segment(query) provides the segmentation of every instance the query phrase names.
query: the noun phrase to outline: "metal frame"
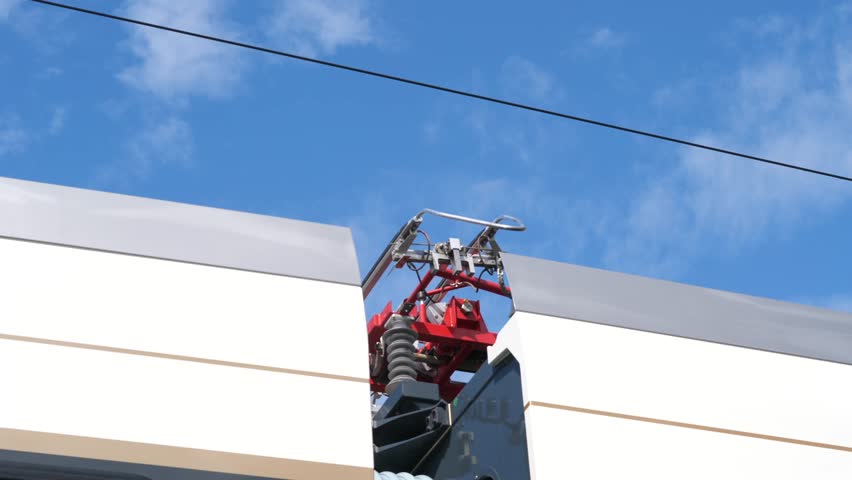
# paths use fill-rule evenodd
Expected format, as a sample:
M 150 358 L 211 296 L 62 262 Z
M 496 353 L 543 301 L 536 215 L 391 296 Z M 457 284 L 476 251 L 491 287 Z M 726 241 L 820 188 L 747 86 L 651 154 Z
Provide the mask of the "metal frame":
M 484 364 L 474 376 L 451 406 L 451 424 L 411 469 L 412 473 L 426 474 L 437 479 L 474 480 L 529 480 L 531 476 L 527 441 L 525 413 L 522 393 L 520 365 L 512 353 L 508 353 L 492 364 Z
M 360 277 L 354 242 L 349 228 L 256 214 L 55 185 L 0 177 L 0 237 L 197 264 L 354 285 L 359 285 Z
M 426 308 L 432 303 L 441 302 L 449 292 L 468 287 L 511 298 L 511 290 L 506 286 L 500 254 L 501 250 L 494 238 L 499 230 L 522 231 L 526 228 L 517 218 L 503 215 L 490 222 L 424 209 L 407 222 L 390 242 L 362 282 L 363 296 L 367 297 L 383 274 L 392 264 L 396 268 L 407 266 L 417 270 L 428 267 L 413 290 L 395 309 L 391 302 L 368 322 L 368 336 L 371 367 L 371 387 L 374 393 L 382 393 L 389 384 L 384 341 L 386 326 L 392 315 L 403 315 L 411 318 L 411 328 L 420 342 L 426 342 L 417 351 L 414 356 L 420 367 L 415 380 L 438 384 L 442 398 L 449 400 L 455 397 L 464 385 L 450 379 L 455 371 L 474 372 L 485 361 L 487 348 L 496 342 L 496 334 L 489 331 L 479 310 L 478 302 L 454 298 L 448 303 L 446 311 L 440 319 L 430 319 Z M 457 238 L 450 238 L 447 242 L 437 243 L 425 250 L 410 249 L 420 230 L 425 214 L 481 225 L 483 229 L 464 247 Z M 497 282 L 481 278 L 486 271 L 497 274 Z M 437 278 L 438 284 L 433 289 L 429 287 Z M 507 219 L 515 224 L 504 224 Z
M 852 365 L 852 314 L 843 312 L 654 279 L 506 253 L 501 258 L 512 279 L 514 311 L 524 312 L 631 329 L 764 351 Z
M 444 218 L 485 226 L 482 232 L 477 235 L 467 248 L 471 255 L 481 252 L 486 243 L 491 242 L 498 230 L 521 231 L 526 229 L 525 225 L 519 220 L 514 217 L 503 215 L 490 222 L 442 212 L 430 209 L 423 209 L 403 226 L 388 244 L 362 281 L 363 298 L 368 296 L 386 270 L 390 267 L 391 263 L 403 261 L 407 255 L 414 257 L 411 261 L 424 261 L 424 257 L 430 252 L 410 252 L 409 249 L 412 245 L 418 233 L 425 214 L 430 214 Z M 449 247 L 451 251 L 461 251 L 461 245 Z M 507 220 L 513 221 L 516 225 L 506 225 L 501 222 Z M 499 249 L 494 249 L 494 255 L 498 253 Z M 469 261 L 474 261 L 469 256 Z M 479 259 L 484 262 L 488 260 Z

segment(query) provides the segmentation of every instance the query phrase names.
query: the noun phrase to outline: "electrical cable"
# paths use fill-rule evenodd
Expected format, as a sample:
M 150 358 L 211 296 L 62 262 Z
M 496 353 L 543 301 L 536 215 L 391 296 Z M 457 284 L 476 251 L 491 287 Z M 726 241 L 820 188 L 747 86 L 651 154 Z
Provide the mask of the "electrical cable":
M 407 262 L 408 268 L 415 273 L 418 281 L 419 286 L 422 282 L 422 278 L 420 272 L 421 268 L 415 268 L 411 266 L 411 262 Z M 418 292 L 423 294 L 423 298 L 427 298 L 431 303 L 436 303 L 432 297 L 428 293 L 425 287 Z
M 763 157 L 743 153 L 732 150 L 686 140 L 638 129 L 525 104 L 435 84 L 348 65 L 327 61 L 283 51 L 166 26 L 121 16 L 47 0 L 29 0 L 36 3 L 155 29 L 161 30 L 280 56 L 411 85 L 534 112 L 623 132 L 696 148 L 781 167 L 846 181 L 852 182 L 852 177 L 778 161 Z
M 488 275 L 493 275 L 493 273 L 490 268 L 491 267 L 485 267 L 480 273 L 477 279 L 480 282 L 483 276 L 486 272 L 490 274 Z
M 425 231 L 418 229 L 416 234 L 422 234 L 426 240 L 426 251 L 431 253 L 432 245 L 431 239 Z M 419 272 L 428 265 L 425 262 L 418 267 L 413 267 L 411 262 L 407 262 L 408 268 L 414 271 Z

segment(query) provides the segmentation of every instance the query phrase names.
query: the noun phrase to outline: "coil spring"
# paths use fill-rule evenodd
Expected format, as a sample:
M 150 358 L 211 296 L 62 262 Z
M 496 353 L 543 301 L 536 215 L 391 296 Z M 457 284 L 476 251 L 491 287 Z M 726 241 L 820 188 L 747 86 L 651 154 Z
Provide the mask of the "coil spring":
M 414 476 L 408 473 L 399 473 L 395 474 L 391 472 L 383 472 L 379 473 L 374 471 L 374 480 L 432 480 L 431 477 L 424 475 L 420 475 Z
M 390 317 L 386 324 L 386 330 L 382 337 L 385 347 L 386 357 L 388 361 L 388 376 L 389 380 L 388 387 L 404 381 L 416 381 L 417 372 L 415 368 L 416 364 L 414 357 L 416 349 L 414 343 L 417 339 L 417 333 L 410 327 L 414 321 L 412 317 L 395 314 Z

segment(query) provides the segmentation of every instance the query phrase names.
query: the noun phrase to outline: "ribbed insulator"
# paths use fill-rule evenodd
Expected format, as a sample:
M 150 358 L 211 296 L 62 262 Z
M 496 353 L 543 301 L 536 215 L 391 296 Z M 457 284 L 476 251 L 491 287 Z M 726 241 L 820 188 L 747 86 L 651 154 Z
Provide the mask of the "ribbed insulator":
M 374 480 L 432 480 L 431 477 L 424 475 L 420 475 L 414 476 L 408 473 L 399 473 L 395 474 L 390 472 L 383 472 L 379 473 L 374 471 Z
M 417 333 L 410 327 L 413 322 L 412 317 L 395 314 L 391 316 L 386 325 L 386 330 L 382 337 L 385 347 L 388 369 L 389 386 L 405 381 L 413 381 L 417 378 L 416 363 L 414 356 L 416 349 L 414 343 L 417 339 Z

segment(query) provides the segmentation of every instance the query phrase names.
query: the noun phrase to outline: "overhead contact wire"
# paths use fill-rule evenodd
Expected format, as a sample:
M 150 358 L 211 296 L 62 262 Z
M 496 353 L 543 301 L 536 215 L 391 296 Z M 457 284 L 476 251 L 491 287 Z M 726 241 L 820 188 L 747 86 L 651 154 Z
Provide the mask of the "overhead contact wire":
M 538 113 L 664 141 L 785 168 L 851 182 L 852 177 L 739 152 L 731 150 L 629 127 L 516 102 L 385 73 L 300 55 L 293 53 L 199 33 L 75 6 L 47 0 L 29 0 L 37 3 L 155 29 L 262 52 L 329 67 L 416 86 Z

